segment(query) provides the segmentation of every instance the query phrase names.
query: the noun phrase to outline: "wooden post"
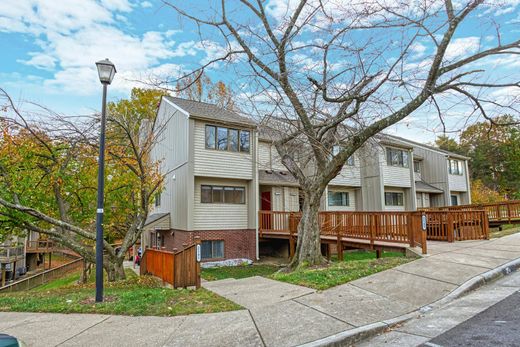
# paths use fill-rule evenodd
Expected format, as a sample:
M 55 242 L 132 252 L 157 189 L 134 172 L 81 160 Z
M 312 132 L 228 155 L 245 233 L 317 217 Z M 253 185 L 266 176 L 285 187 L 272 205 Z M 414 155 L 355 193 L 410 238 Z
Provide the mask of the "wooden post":
M 338 227 L 337 232 L 337 247 L 338 261 L 342 261 L 344 260 L 343 256 L 343 252 L 342 237 L 340 229 Z
M 195 259 L 196 263 L 196 289 L 199 289 L 201 286 L 201 269 L 200 262 Z M 198 248 L 200 244 L 201 246 L 201 241 L 199 236 L 196 236 L 195 239 L 195 243 L 196 247 L 195 252 L 195 257 L 197 253 L 197 246 Z
M 181 286 L 186 289 L 187 287 L 187 281 L 186 279 L 187 275 L 186 271 L 187 265 L 187 260 L 186 253 L 185 251 L 188 245 L 187 243 L 183 243 L 182 246 L 183 246 L 183 250 L 181 254 L 182 260 L 181 275 Z
M 489 240 L 489 219 L 488 215 L 486 211 L 484 211 L 483 214 L 483 224 L 485 239 L 488 240 Z
M 508 212 L 508 219 L 510 225 L 511 223 L 511 207 L 510 203 L 506 203 Z
M 4 287 L 5 285 L 6 280 L 5 276 L 6 278 L 6 273 L 5 266 L 4 264 L 0 264 L 1 280 L 1 286 Z
M 454 240 L 454 227 L 453 223 L 452 212 L 450 211 L 447 212 L 447 226 L 446 230 L 447 234 L 447 241 L 449 242 L 453 242 Z
M 414 227 L 415 213 L 411 212 L 407 214 L 408 221 L 408 225 L 407 223 L 408 228 L 408 232 L 409 244 L 410 247 L 414 247 L 415 246 L 414 233 Z
M 382 251 L 380 249 L 376 249 L 376 259 L 380 259 L 382 255 Z
M 52 267 L 52 252 L 49 252 L 49 269 L 53 268 Z

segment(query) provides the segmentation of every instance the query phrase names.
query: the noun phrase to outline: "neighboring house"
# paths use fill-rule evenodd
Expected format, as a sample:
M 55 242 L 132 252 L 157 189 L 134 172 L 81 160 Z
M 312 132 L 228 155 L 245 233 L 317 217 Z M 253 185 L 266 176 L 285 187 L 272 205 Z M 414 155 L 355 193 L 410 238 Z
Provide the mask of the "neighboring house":
M 152 157 L 160 162 L 161 170 L 165 175 L 163 191 L 156 197 L 156 204 L 146 223 L 146 229 L 142 241 L 145 246 L 180 250 L 184 243 L 192 243 L 194 236 L 200 236 L 202 241 L 202 259 L 208 261 L 241 258 L 258 259 L 258 210 L 295 212 L 300 210 L 301 199 L 298 181 L 287 171 L 271 141 L 268 133 L 254 122 L 233 112 L 210 104 L 163 96 L 158 112 L 157 123 L 165 125 L 152 152 Z M 470 192 L 466 157 L 394 136 L 378 135 L 350 158 L 341 171 L 330 183 L 323 197 L 321 209 L 325 211 L 403 211 L 426 207 L 470 203 Z
M 11 280 L 17 278 L 17 277 L 26 273 L 26 258 L 24 242 L 24 238 L 12 237 L 11 239 L 1 244 L 0 245 L 0 287 L 2 284 L 1 280 Z

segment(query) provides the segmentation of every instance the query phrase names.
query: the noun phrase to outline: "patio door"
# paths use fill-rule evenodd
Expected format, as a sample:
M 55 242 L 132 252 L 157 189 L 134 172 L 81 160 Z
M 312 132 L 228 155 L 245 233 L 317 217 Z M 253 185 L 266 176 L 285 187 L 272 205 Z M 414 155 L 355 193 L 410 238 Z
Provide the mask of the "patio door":
M 271 196 L 271 191 L 261 192 L 261 210 L 266 211 L 271 211 L 272 209 Z M 263 215 L 261 223 L 262 223 L 263 228 L 268 230 L 272 229 L 272 215 Z

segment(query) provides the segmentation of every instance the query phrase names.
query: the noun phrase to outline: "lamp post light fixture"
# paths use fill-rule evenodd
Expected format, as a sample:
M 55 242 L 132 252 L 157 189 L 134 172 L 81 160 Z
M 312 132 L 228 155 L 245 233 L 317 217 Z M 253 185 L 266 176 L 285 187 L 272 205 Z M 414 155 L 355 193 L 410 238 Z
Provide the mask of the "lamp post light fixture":
M 106 114 L 106 106 L 107 86 L 110 85 L 116 72 L 115 65 L 107 59 L 96 62 L 99 78 L 103 86 L 102 110 L 101 115 L 101 125 L 99 146 L 98 169 L 97 211 L 96 212 L 96 287 L 95 302 L 103 302 L 103 254 L 104 244 L 103 231 L 104 197 L 104 164 L 105 142 Z

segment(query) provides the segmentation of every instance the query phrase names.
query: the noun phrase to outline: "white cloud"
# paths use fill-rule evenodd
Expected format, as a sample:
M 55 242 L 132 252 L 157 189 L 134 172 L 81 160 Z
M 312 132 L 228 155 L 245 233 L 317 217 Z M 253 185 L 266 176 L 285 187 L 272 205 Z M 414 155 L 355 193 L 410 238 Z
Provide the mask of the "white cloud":
M 1 0 L 0 15 L 0 31 L 20 33 L 30 36 L 41 51 L 30 52 L 28 59 L 19 59 L 19 63 L 54 72 L 52 77 L 40 82 L 50 92 L 72 91 L 78 94 L 86 95 L 97 92 L 99 84 L 94 63 L 106 57 L 111 58 L 118 70 L 112 88 L 125 92 L 137 83 L 132 81 L 147 76 L 167 73 L 171 74 L 182 69 L 177 65 L 169 64 L 167 60 L 174 57 L 193 56 L 208 49 L 208 54 L 215 54 L 215 44 L 201 45 L 195 41 L 180 43 L 175 42 L 174 37 L 180 31 L 168 30 L 163 32 L 149 31 L 138 35 L 125 32 L 116 25 L 125 14 L 133 10 L 133 5 L 127 0 L 68 0 L 67 7 L 57 1 L 39 0 Z M 140 7 L 148 7 L 147 1 L 140 3 Z
M 427 47 L 424 45 L 418 42 L 417 42 L 413 44 L 412 45 L 410 48 L 411 52 L 414 54 L 414 58 L 419 58 L 423 56 L 427 50 Z
M 480 46 L 480 37 L 466 37 L 464 38 L 458 38 L 453 40 L 449 45 L 446 50 L 445 59 L 451 60 L 477 52 Z
M 147 1 L 144 1 L 140 3 L 140 6 L 143 8 L 149 8 L 153 7 L 153 4 L 151 2 Z

